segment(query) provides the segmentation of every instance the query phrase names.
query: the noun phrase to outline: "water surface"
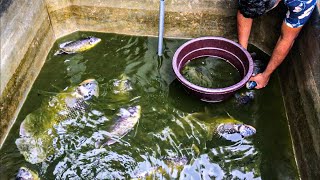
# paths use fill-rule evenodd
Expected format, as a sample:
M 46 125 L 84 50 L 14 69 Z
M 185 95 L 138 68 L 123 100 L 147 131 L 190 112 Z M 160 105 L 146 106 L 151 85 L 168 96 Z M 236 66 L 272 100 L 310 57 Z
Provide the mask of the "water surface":
M 271 78 L 270 82 L 266 88 L 255 92 L 256 97 L 252 103 L 238 106 L 234 98 L 220 103 L 208 103 L 202 102 L 189 95 L 175 78 L 171 65 L 171 60 L 177 48 L 187 40 L 173 39 L 164 39 L 164 55 L 160 59 L 157 55 L 157 38 L 149 37 L 139 37 L 115 34 L 109 34 L 90 32 L 76 32 L 58 40 L 52 48 L 42 69 L 3 147 L 0 151 L 1 168 L 0 173 L 2 179 L 8 179 L 13 178 L 20 166 L 25 166 L 37 172 L 42 179 L 127 179 L 148 176 L 155 179 L 171 179 L 245 179 L 298 179 L 288 127 L 278 79 L 275 73 Z M 100 96 L 93 99 L 87 113 L 74 119 L 67 119 L 62 121 L 53 128 L 57 133 L 55 144 L 55 152 L 42 163 L 32 164 L 26 161 L 17 148 L 15 141 L 19 136 L 19 126 L 26 116 L 39 108 L 43 100 L 56 94 L 89 78 L 93 78 L 98 81 L 100 89 Z M 116 120 L 114 118 L 120 108 L 140 105 L 142 109 L 141 117 L 135 128 L 114 145 L 99 149 L 95 148 L 95 141 L 100 132 L 108 130 Z M 216 134 L 207 130 L 208 124 L 217 124 L 230 117 L 246 124 L 254 126 L 257 130 L 257 134 L 240 142 L 232 142 L 221 138 Z M 90 35 L 103 39 L 97 46 L 86 52 L 69 55 L 53 56 L 60 43 L 85 37 Z M 132 89 L 126 98 L 118 98 L 113 90 L 114 82 L 124 75 L 131 79 Z M 191 113 L 205 113 L 207 118 L 203 119 L 197 119 L 189 118 Z M 252 47 L 258 54 L 258 58 L 269 60 L 262 52 Z
M 223 88 L 231 86 L 241 81 L 240 74 L 234 66 L 223 59 L 218 57 L 200 57 L 202 58 L 197 58 L 190 61 L 185 64 L 180 73 L 190 82 L 196 85 L 201 86 L 207 88 Z

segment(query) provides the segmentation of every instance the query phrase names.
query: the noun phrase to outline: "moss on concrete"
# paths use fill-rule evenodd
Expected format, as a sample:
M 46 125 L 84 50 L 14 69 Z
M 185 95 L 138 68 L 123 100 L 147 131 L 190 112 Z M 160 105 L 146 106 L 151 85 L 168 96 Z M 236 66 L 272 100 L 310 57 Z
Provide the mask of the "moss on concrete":
M 39 73 L 49 51 L 55 40 L 54 35 L 50 26 L 49 21 L 43 21 L 35 36 L 30 44 L 29 48 L 21 60 L 19 65 L 17 69 L 6 86 L 2 94 L 1 93 L 0 104 L 1 117 L 0 126 L 0 143 L 1 147 L 6 137 L 7 133 L 9 133 L 10 129 L 14 122 L 18 114 L 20 109 L 24 102 L 28 93 L 31 88 L 34 81 Z

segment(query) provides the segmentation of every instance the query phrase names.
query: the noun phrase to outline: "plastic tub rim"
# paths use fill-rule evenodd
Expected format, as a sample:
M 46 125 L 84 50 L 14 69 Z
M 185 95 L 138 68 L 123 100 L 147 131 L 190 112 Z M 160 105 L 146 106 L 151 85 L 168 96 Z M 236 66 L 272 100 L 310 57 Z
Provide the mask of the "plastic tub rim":
M 174 72 L 176 75 L 178 80 L 187 87 L 192 90 L 200 93 L 211 94 L 227 94 L 231 92 L 233 92 L 243 87 L 245 84 L 250 78 L 253 72 L 253 61 L 251 56 L 248 51 L 239 44 L 235 42 L 225 38 L 221 37 L 216 37 L 207 36 L 203 37 L 195 38 L 193 39 L 188 41 L 179 47 L 176 51 L 173 57 L 172 65 Z M 237 83 L 233 85 L 227 87 L 221 88 L 207 88 L 196 85 L 190 82 L 183 77 L 178 68 L 177 60 L 178 58 L 179 53 L 183 49 L 188 45 L 198 41 L 205 40 L 211 40 L 209 39 L 216 40 L 220 40 L 225 41 L 233 45 L 238 47 L 245 54 L 248 59 L 249 64 L 247 65 L 249 66 L 248 71 L 244 77 Z M 232 53 L 228 51 L 226 52 L 233 54 L 236 58 L 237 56 Z M 216 48 L 219 49 L 223 49 L 221 48 Z M 200 48 L 198 49 L 202 49 L 204 48 Z M 213 48 L 215 47 L 210 47 Z

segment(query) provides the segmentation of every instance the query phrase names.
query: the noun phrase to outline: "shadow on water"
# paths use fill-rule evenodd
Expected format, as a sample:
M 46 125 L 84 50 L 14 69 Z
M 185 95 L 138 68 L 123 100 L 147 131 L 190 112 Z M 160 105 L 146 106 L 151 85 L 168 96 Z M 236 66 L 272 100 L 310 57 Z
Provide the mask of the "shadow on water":
M 200 101 L 195 97 L 188 93 L 184 86 L 176 79 L 169 85 L 169 102 L 176 108 L 184 112 L 190 113 L 195 112 L 202 112 L 209 103 L 204 102 Z M 191 103 L 194 106 L 190 106 Z

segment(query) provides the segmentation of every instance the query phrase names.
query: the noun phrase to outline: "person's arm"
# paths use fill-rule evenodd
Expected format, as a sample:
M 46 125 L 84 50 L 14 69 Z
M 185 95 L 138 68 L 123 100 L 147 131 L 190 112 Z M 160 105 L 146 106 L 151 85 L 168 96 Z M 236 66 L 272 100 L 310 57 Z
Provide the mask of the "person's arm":
M 282 25 L 281 30 L 281 34 L 274 49 L 269 62 L 266 68 L 262 73 L 258 74 L 255 76 L 250 78 L 250 81 L 255 81 L 257 84 L 256 89 L 260 89 L 266 86 L 267 85 L 271 75 L 275 70 L 283 61 L 287 55 L 291 48 L 302 27 L 294 28 L 289 27 L 286 23 L 283 22 Z
M 253 19 L 244 17 L 240 12 L 239 10 L 237 13 L 237 22 L 238 40 L 239 44 L 245 48 L 246 49 L 247 49 L 248 43 L 249 38 L 252 25 Z

